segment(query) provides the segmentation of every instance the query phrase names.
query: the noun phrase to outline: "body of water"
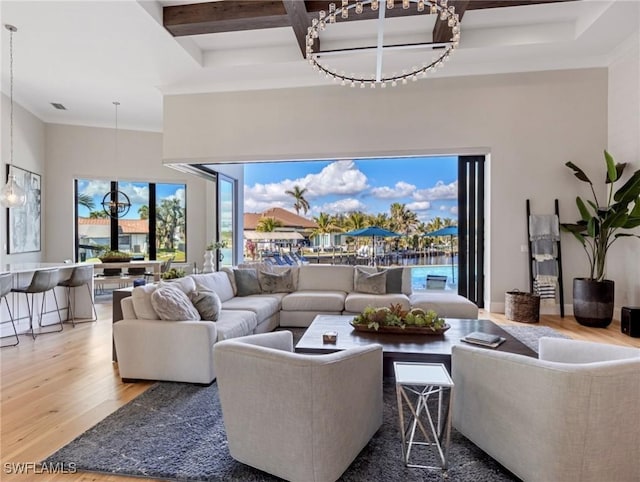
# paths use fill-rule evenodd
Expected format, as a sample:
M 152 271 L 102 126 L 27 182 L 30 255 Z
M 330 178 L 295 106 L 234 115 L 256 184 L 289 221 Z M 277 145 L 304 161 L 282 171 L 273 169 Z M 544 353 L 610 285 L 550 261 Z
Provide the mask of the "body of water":
M 457 286 L 458 282 L 457 275 L 458 267 L 455 263 L 452 268 L 451 264 L 440 264 L 436 265 L 431 265 L 411 266 L 411 273 L 412 287 L 413 291 L 420 291 L 426 289 L 426 279 L 427 275 L 433 275 L 446 276 L 447 278 L 446 290 L 452 290 L 457 292 Z

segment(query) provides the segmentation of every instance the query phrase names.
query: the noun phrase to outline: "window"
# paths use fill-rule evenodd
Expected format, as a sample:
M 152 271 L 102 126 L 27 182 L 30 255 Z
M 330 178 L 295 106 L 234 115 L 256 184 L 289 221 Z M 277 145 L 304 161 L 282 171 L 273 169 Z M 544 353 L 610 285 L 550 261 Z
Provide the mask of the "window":
M 154 260 L 172 258 L 177 262 L 186 262 L 186 185 L 180 184 L 116 181 L 77 179 L 75 183 L 76 209 L 76 259 L 82 261 L 98 257 L 102 251 L 115 250 L 131 253 L 133 258 Z M 109 200 L 109 192 L 118 191 L 127 195 L 131 205 L 128 211 L 119 218 L 111 218 L 103 208 L 103 199 Z

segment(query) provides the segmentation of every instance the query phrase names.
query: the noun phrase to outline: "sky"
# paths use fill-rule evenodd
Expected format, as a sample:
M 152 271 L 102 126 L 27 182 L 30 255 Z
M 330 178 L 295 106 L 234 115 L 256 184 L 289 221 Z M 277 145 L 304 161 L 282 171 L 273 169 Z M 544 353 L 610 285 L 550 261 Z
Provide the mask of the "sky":
M 131 203 L 131 207 L 129 211 L 122 219 L 141 219 L 138 211 L 142 205 L 149 205 L 149 190 L 148 183 L 137 182 L 119 181 L 118 186 L 129 198 Z M 81 194 L 87 194 L 91 196 L 94 201 L 94 210 L 98 211 L 102 210 L 102 201 L 106 193 L 110 192 L 110 181 L 98 180 L 88 180 L 78 179 L 78 192 Z M 159 202 L 161 199 L 177 197 L 181 202 L 183 208 L 185 204 L 185 188 L 184 184 L 172 184 L 156 183 L 156 198 Z M 79 206 L 79 217 L 89 217 L 89 210 L 82 206 Z
M 370 214 L 389 213 L 389 206 L 395 202 L 402 203 L 417 214 L 420 221 L 427 222 L 436 217 L 457 219 L 458 170 L 457 157 L 432 157 L 300 162 L 258 163 L 245 165 L 245 179 L 244 194 L 245 212 L 260 213 L 272 207 L 281 207 L 294 212 L 293 197 L 284 193 L 297 185 L 308 190 L 304 196 L 312 207 L 305 217 L 317 216 L 321 212 L 332 214 L 360 211 Z

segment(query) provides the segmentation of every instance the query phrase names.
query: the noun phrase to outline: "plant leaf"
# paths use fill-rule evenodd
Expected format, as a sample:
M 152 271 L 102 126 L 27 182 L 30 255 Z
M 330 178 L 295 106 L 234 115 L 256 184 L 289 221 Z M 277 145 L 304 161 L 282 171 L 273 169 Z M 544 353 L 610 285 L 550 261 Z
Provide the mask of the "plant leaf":
M 588 220 L 587 229 L 587 234 L 591 237 L 595 237 L 598 231 L 598 221 L 597 219 L 592 217 Z
M 618 178 L 618 174 L 615 162 L 612 156 L 609 154 L 607 150 L 604 150 L 604 154 L 607 168 L 607 178 L 606 182 L 611 183 L 615 182 Z
M 580 196 L 576 197 L 576 203 L 581 216 L 582 220 L 589 222 L 593 217 L 584 203 L 580 197 L 578 197 Z
M 636 227 L 640 226 L 640 217 L 630 217 L 632 216 L 628 217 L 624 225 L 620 227 L 626 229 L 632 229 Z
M 623 202 L 627 204 L 630 202 L 635 200 L 636 202 L 640 201 L 640 170 L 634 171 L 634 173 L 624 185 L 618 189 L 614 195 L 614 200 L 617 202 Z
M 574 171 L 574 175 L 580 180 L 587 183 L 591 184 L 591 182 L 587 175 L 584 172 L 584 171 L 574 164 L 574 163 L 570 161 L 566 163 L 565 164 L 565 165 Z

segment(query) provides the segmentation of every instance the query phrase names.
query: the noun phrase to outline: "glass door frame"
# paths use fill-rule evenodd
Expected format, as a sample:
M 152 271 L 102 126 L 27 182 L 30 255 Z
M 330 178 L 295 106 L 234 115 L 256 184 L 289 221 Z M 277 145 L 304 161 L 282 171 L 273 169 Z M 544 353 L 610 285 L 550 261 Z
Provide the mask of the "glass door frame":
M 229 183 L 232 189 L 231 226 L 232 231 L 231 240 L 231 266 L 237 265 L 238 259 L 238 222 L 239 211 L 238 198 L 238 180 L 217 171 L 216 176 L 216 224 L 215 229 L 216 237 L 216 241 L 220 241 L 222 234 L 222 213 L 224 202 L 222 197 L 223 193 L 221 186 L 222 183 Z M 215 261 L 216 271 L 220 269 L 223 260 L 218 257 Z

